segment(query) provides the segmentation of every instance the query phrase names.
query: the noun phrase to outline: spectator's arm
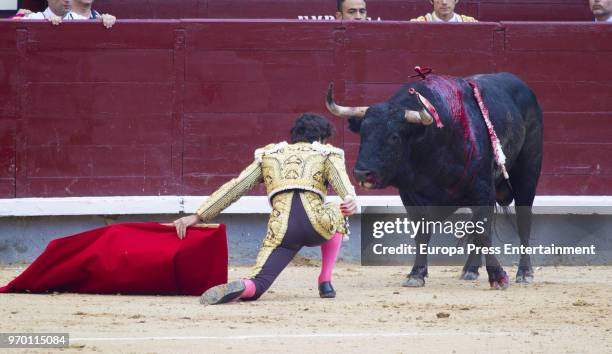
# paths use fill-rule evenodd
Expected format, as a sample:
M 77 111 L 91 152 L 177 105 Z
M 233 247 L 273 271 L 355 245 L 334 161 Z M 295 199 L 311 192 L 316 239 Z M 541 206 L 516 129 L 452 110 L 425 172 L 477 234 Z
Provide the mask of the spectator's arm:
M 33 12 L 27 9 L 19 9 L 15 15 L 14 15 L 13 19 L 21 19 L 31 14 Z

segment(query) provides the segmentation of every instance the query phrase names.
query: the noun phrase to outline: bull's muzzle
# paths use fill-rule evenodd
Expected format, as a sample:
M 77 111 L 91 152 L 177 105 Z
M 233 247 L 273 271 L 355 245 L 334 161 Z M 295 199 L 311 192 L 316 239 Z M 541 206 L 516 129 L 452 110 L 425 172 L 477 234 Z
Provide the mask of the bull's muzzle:
M 354 169 L 354 175 L 358 182 L 359 182 L 360 186 L 370 189 L 371 188 L 375 188 L 377 184 L 377 179 L 376 175 L 373 171 L 367 170 Z

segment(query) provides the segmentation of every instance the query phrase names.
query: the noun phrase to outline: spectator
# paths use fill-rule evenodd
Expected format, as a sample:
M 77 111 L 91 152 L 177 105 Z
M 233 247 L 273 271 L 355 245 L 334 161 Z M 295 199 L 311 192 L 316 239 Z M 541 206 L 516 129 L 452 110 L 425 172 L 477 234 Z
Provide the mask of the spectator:
M 50 21 L 53 25 L 59 25 L 62 21 L 62 19 L 66 19 L 70 11 L 72 0 L 47 0 L 48 6 L 43 12 L 39 12 L 33 13 L 29 10 L 21 9 L 18 11 L 17 16 L 23 15 L 23 19 L 32 20 L 46 20 Z
M 101 14 L 97 11 L 92 8 L 93 0 L 74 0 L 72 10 L 68 15 L 69 19 L 76 20 L 97 20 L 102 21 L 106 28 L 111 28 L 116 21 L 116 17 L 112 15 L 108 14 Z
M 337 11 L 335 16 L 337 20 L 367 20 L 366 0 L 337 0 Z
M 595 22 L 612 22 L 612 0 L 589 0 L 590 4 L 590 7 L 595 19 Z
M 439 22 L 478 22 L 475 18 L 464 15 L 461 15 L 454 12 L 455 7 L 459 0 L 430 0 L 430 2 L 433 6 L 434 11 L 423 16 L 416 18 L 410 20 L 412 21 Z

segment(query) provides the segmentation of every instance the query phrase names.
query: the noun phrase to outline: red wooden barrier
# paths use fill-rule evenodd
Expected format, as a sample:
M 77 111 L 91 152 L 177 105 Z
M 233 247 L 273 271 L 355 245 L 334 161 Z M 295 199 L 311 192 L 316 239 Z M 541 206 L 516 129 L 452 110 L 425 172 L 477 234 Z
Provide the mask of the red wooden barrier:
M 609 194 L 612 189 L 612 112 L 612 67 L 603 64 L 612 60 L 612 26 L 569 24 L 502 23 L 505 28 L 505 48 L 502 66 L 505 70 L 519 73 L 534 89 L 545 113 L 545 154 L 542 179 L 538 191 L 553 194 Z
M 18 32 L 16 29 L 18 24 L 6 22 L 7 23 L 0 23 L 2 30 L 0 30 L 0 198 L 7 197 L 14 197 L 16 192 L 15 188 L 16 158 L 16 137 L 17 119 L 19 112 L 19 105 L 20 101 L 19 92 L 19 73 L 17 69 L 19 62 L 19 57 L 17 49 L 17 38 L 23 38 L 24 31 Z
M 177 1 L 159 0 L 97 0 L 94 7 L 101 11 L 112 13 L 123 19 L 219 18 L 233 19 L 262 19 L 266 18 L 285 19 L 296 19 L 300 16 L 312 17 L 333 16 L 335 12 L 336 1 L 332 0 L 184 0 Z M 457 12 L 475 17 L 482 21 L 592 21 L 592 16 L 586 0 L 461 0 L 456 8 Z M 374 19 L 405 21 L 432 11 L 429 0 L 367 0 L 368 14 Z M 46 0 L 23 0 L 23 6 L 35 10 L 43 9 L 46 5 Z
M 386 99 L 412 74 L 414 65 L 433 66 L 437 72 L 455 75 L 508 71 L 518 74 L 533 87 L 545 111 L 545 150 L 543 174 L 539 194 L 612 195 L 611 133 L 612 128 L 612 70 L 608 65 L 612 42 L 612 26 L 589 24 L 509 23 L 450 24 L 305 22 L 301 21 L 263 21 L 185 20 L 181 21 L 121 21 L 110 31 L 95 23 L 66 23 L 57 27 L 42 23 L 0 21 L 0 197 L 20 197 L 207 194 L 251 160 L 254 148 L 286 138 L 293 120 L 303 111 L 325 112 L 323 96 L 329 82 L 335 81 L 337 99 L 347 105 L 369 104 Z M 333 143 L 346 148 L 350 169 L 357 155 L 358 137 L 347 130 L 342 120 L 334 120 L 339 133 Z

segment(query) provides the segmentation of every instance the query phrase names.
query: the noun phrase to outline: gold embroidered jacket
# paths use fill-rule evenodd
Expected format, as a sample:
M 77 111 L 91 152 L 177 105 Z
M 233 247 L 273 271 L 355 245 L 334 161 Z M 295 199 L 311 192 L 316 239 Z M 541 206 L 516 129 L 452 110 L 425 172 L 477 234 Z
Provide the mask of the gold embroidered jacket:
M 434 12 L 430 13 L 428 13 L 423 16 L 420 16 L 416 18 L 411 19 L 410 21 L 413 22 L 444 22 L 436 16 Z M 479 21 L 474 18 L 466 15 L 456 14 L 455 14 L 453 18 L 450 22 L 477 22 Z
M 216 191 L 200 206 L 196 212 L 204 222 L 209 221 L 234 202 L 256 185 L 262 182 L 265 184 L 269 200 L 273 204 L 273 197 L 281 192 L 296 189 L 305 190 L 320 196 L 319 202 L 313 204 L 320 205 L 327 195 L 327 182 L 329 182 L 340 197 L 344 199 L 348 195 L 356 196 L 355 191 L 346 172 L 343 150 L 334 147 L 328 144 L 324 145 L 317 142 L 289 144 L 285 142 L 268 145 L 255 151 L 255 160 L 236 177 L 222 186 Z M 314 215 L 317 211 L 310 210 L 309 203 L 305 203 L 304 207 L 309 215 Z

